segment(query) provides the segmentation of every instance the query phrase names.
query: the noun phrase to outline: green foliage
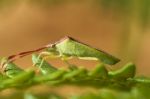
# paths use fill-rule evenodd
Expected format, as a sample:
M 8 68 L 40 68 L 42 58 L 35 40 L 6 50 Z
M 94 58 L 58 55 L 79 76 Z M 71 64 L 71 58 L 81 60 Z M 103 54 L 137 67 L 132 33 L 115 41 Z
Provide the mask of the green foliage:
M 121 69 L 113 71 L 108 71 L 105 66 L 104 64 L 99 64 L 95 66 L 92 70 L 88 70 L 84 67 L 76 67 L 76 69 L 70 69 L 68 66 L 68 69 L 63 69 L 54 67 L 41 57 L 34 53 L 32 57 L 34 65 L 36 62 L 36 67 L 40 70 L 39 73 L 34 73 L 38 70 L 36 69 L 24 70 L 24 71 L 20 69 L 20 68 L 13 63 L 9 63 L 9 62 L 5 64 L 6 67 L 11 69 L 4 72 L 5 73 L 0 75 L 1 79 L 0 86 L 1 91 L 5 90 L 6 89 L 14 88 L 18 90 L 20 90 L 23 88 L 27 88 L 23 90 L 25 91 L 16 92 L 18 93 L 13 92 L 12 96 L 3 96 L 2 99 L 9 99 L 9 97 L 16 99 L 43 99 L 41 98 L 48 99 L 100 99 L 142 99 L 149 99 L 150 97 L 147 91 L 150 91 L 150 79 L 142 77 L 134 77 L 135 73 L 135 66 L 133 63 L 129 63 L 122 67 Z M 44 84 L 48 87 L 64 86 L 66 85 L 83 87 L 89 87 L 93 88 L 98 91 L 96 92 L 86 92 L 83 94 L 78 93 L 78 94 L 71 95 L 65 96 L 50 92 L 46 93 L 34 93 L 26 90 L 32 86 L 40 85 Z M 14 72 L 17 73 L 13 76 L 11 76 L 12 74 L 7 72 L 14 71 L 19 71 L 17 70 L 21 70 L 20 72 Z M 40 64 L 42 59 L 43 60 L 42 64 Z M 19 96 L 14 94 L 18 94 L 19 92 Z
M 4 71 L 6 72 L 5 75 L 11 78 L 17 75 L 22 72 L 24 71 L 13 63 L 10 62 L 8 63 L 4 66 L 5 70 Z
M 1 58 L 1 62 L 2 72 L 0 75 L 0 91 L 4 91 L 7 89 L 15 89 L 18 91 L 14 92 L 12 90 L 12 94 L 8 96 L 0 96 L 0 98 L 5 99 L 9 99 L 10 97 L 13 99 L 67 99 L 121 99 L 149 99 L 150 97 L 149 93 L 147 93 L 150 89 L 150 79 L 143 77 L 135 77 L 136 70 L 136 66 L 132 63 L 128 63 L 121 68 L 117 70 L 108 70 L 104 64 L 115 64 L 120 60 L 102 51 L 98 50 L 78 41 L 68 37 L 53 44 L 46 45 L 46 50 L 38 54 L 33 53 L 32 58 L 34 68 L 29 68 L 28 70 L 24 70 L 18 67 L 13 61 L 18 57 L 24 55 L 29 52 L 36 52 L 37 50 L 22 52 L 22 54 L 13 55 L 7 58 Z M 32 86 L 33 87 L 39 86 L 46 85 L 48 89 L 52 87 L 75 86 L 81 88 L 89 87 L 87 88 L 92 88 L 97 92 L 88 91 L 83 94 L 79 93 L 75 93 L 72 95 L 68 93 L 68 95 L 60 95 L 55 92 L 46 92 L 35 93 L 29 90 Z M 67 61 L 69 57 L 76 57 L 80 59 L 90 59 L 97 58 L 99 63 L 91 70 L 86 69 L 86 67 L 82 67 L 71 64 Z M 62 68 L 57 68 L 53 66 L 45 60 L 48 58 L 55 58 L 60 57 L 69 66 L 66 69 Z M 99 62 L 100 60 L 104 63 Z
M 120 80 L 134 77 L 135 75 L 135 65 L 133 63 L 129 63 L 127 64 L 121 69 L 116 71 L 110 72 L 109 73 L 109 77 L 111 78 Z

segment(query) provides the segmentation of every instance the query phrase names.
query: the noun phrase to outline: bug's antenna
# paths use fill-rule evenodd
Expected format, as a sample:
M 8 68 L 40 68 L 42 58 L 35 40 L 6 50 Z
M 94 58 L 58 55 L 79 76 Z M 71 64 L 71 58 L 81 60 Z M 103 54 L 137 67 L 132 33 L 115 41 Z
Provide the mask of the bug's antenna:
M 29 55 L 35 52 L 38 52 L 48 47 L 45 46 L 34 50 L 27 51 L 18 53 L 19 54 L 12 55 L 7 58 L 9 62 L 15 61 L 16 59 L 21 58 L 25 56 Z
M 29 55 L 35 52 L 38 52 L 44 49 L 51 47 L 55 47 L 56 44 L 64 40 L 65 39 L 69 39 L 67 38 L 72 39 L 71 37 L 67 36 L 65 37 L 59 41 L 54 43 L 51 43 L 43 47 L 33 50 L 22 52 L 21 52 L 17 54 L 12 55 L 7 57 L 8 61 L 8 62 L 12 62 L 19 58 L 21 58 L 25 56 Z M 5 64 L 4 62 L 3 66 Z

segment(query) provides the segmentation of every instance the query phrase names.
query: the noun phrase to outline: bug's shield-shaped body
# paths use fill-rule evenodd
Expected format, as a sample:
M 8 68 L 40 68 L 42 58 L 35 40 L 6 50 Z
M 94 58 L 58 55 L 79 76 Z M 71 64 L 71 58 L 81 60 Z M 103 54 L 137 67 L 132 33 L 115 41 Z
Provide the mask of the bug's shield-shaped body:
M 108 54 L 105 52 L 89 46 L 90 45 L 87 45 L 78 41 L 73 39 L 74 38 L 68 37 L 66 37 L 66 38 L 56 43 L 55 46 L 52 47 L 55 48 L 59 53 L 59 54 L 63 56 L 63 55 L 66 56 L 72 56 L 84 59 L 95 59 L 103 62 L 104 63 L 111 65 L 115 64 L 120 61 L 120 60 L 109 54 Z

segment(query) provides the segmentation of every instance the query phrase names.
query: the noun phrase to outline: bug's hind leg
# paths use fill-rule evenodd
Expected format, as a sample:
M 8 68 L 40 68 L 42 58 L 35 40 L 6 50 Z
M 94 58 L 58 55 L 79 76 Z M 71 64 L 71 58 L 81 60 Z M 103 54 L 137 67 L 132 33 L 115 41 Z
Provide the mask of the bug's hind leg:
M 79 68 L 74 64 L 69 63 L 68 61 L 64 60 L 65 64 L 66 63 L 70 70 L 75 70 Z
M 67 61 L 73 57 L 63 56 L 65 55 L 61 56 L 62 61 L 64 61 L 64 63 L 68 66 L 70 70 L 73 70 L 78 69 L 76 65 L 74 64 L 69 63 L 69 61 Z

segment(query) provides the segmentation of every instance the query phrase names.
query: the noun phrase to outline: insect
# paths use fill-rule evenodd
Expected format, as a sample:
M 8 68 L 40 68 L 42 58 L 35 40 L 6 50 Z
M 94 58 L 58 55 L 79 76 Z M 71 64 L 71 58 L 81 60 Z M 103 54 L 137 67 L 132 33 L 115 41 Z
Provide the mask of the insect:
M 91 60 L 97 60 L 102 62 L 106 64 L 113 65 L 120 61 L 119 59 L 105 52 L 98 49 L 92 47 L 88 45 L 78 41 L 71 37 L 67 36 L 62 39 L 54 43 L 49 44 L 43 47 L 33 50 L 19 53 L 15 55 L 12 55 L 8 57 L 8 62 L 12 62 L 19 58 L 20 58 L 33 53 L 36 52 L 38 52 L 42 50 L 46 50 L 44 51 L 42 51 L 39 55 L 39 56 L 44 55 L 44 57 L 49 57 L 53 58 L 55 57 L 59 57 L 63 60 L 67 61 L 69 59 L 73 57 L 76 57 L 80 59 Z

